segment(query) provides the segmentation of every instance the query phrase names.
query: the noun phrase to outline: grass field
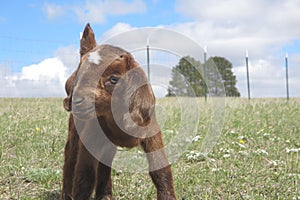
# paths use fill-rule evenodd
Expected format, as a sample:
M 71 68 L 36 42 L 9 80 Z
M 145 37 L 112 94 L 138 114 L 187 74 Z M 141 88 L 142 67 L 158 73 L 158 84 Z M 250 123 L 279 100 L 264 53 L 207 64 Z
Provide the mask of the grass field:
M 210 123 L 210 109 L 203 100 L 199 99 L 200 109 L 202 113 L 197 135 L 189 147 L 176 162 L 172 164 L 176 193 L 179 200 L 184 196 L 186 200 L 203 199 L 284 199 L 295 200 L 300 199 L 300 99 L 292 99 L 288 102 L 284 99 L 256 99 L 249 101 L 245 99 L 237 99 L 227 98 L 226 106 L 225 122 L 223 126 L 222 133 L 216 145 L 206 159 L 199 153 L 202 141 Z M 43 199 L 58 199 L 61 187 L 64 145 L 67 137 L 67 125 L 68 113 L 62 109 L 62 99 L 0 99 L 0 199 Z M 138 199 L 142 200 L 155 199 L 155 189 L 148 175 L 143 173 L 134 174 L 125 172 L 113 171 L 114 193 L 116 199 Z M 162 99 L 158 102 L 165 107 L 166 111 L 175 117 L 177 111 L 173 99 Z M 165 134 L 179 123 L 176 117 L 164 125 Z

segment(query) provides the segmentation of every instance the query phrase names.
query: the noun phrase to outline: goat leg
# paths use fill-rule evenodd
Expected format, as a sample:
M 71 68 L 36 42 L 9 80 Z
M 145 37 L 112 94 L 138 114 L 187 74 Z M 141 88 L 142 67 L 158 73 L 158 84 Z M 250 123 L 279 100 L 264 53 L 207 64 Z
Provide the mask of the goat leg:
M 167 159 L 167 157 L 165 153 L 161 135 L 161 131 L 155 135 L 151 137 L 147 138 L 144 139 L 141 144 L 146 154 L 149 165 L 149 173 L 154 184 L 157 190 L 157 199 L 160 200 L 176 200 L 175 191 L 174 193 L 173 179 L 171 169 L 171 167 Z
M 79 143 L 80 148 L 79 149 L 77 161 L 75 168 L 75 170 L 73 184 L 72 196 L 73 200 L 85 200 L 89 199 L 94 189 L 95 184 L 96 180 L 96 172 L 98 164 L 98 161 L 90 154 L 81 141 Z
M 72 200 L 71 196 L 72 190 L 73 180 L 75 167 L 77 159 L 78 145 L 79 137 L 76 130 L 73 119 L 73 115 L 70 115 L 69 120 L 69 129 L 68 140 L 65 146 L 65 150 L 64 154 L 65 156 L 65 160 L 63 168 L 63 184 L 61 195 L 61 200 Z

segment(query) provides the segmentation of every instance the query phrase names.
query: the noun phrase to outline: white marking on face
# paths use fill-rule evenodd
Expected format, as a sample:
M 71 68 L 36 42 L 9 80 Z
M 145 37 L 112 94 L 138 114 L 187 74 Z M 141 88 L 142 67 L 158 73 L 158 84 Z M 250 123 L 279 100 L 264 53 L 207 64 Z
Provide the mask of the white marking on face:
M 90 53 L 88 59 L 89 62 L 92 63 L 96 64 L 97 66 L 99 64 L 101 60 L 101 56 L 99 55 L 97 51 Z

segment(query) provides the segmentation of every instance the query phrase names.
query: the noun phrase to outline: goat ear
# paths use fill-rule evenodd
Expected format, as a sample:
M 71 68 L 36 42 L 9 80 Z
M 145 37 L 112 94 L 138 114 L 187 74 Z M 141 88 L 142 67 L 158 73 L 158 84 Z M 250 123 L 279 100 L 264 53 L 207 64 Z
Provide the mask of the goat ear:
M 93 49 L 97 45 L 96 42 L 94 33 L 89 23 L 85 26 L 85 27 L 80 43 L 80 53 L 81 57 Z
M 72 96 L 74 81 L 77 71 L 73 72 L 71 76 L 70 76 L 66 82 L 65 87 L 66 92 L 68 96 L 64 99 L 63 104 L 63 105 L 65 109 L 65 110 L 70 111 L 72 110 Z
M 147 83 L 147 78 L 141 68 L 136 68 L 135 71 L 136 73 L 132 74 L 133 78 L 131 81 L 137 83 L 145 83 L 135 91 L 134 92 L 130 98 L 130 109 L 129 109 L 133 115 L 138 115 L 139 117 L 142 121 L 138 123 L 148 123 L 151 117 L 154 113 L 155 105 L 155 98 L 151 87 L 149 83 Z
M 65 109 L 66 110 L 70 112 L 72 110 L 71 106 L 72 108 L 71 104 L 71 100 L 72 98 L 73 97 L 70 96 L 66 97 L 63 101 L 63 105 Z
M 127 67 L 126 65 L 127 70 L 129 70 L 139 66 L 137 62 L 135 61 L 133 57 L 130 53 L 126 52 L 127 53 L 124 53 L 120 56 L 123 57 L 127 60 L 126 61 Z
M 133 100 L 136 105 L 137 106 L 133 109 L 133 113 L 131 114 L 138 114 L 140 119 L 142 119 L 140 126 L 141 125 L 145 123 L 148 123 L 151 117 L 152 115 L 153 117 L 155 106 L 155 98 L 153 94 L 152 90 L 148 84 L 146 85 L 144 85 L 138 89 L 132 97 L 135 100 Z

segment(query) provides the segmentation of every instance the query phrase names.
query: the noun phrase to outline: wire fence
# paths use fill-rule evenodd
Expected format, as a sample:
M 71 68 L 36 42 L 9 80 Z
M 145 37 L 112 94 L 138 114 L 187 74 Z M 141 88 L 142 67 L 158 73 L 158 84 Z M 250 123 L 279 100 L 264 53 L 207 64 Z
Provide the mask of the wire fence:
M 78 49 L 73 45 L 66 47 L 59 48 L 58 46 L 63 46 L 63 41 L 36 40 L 4 36 L 0 36 L 1 47 L 0 48 L 0 97 L 60 97 L 65 95 L 64 88 L 64 83 L 66 79 L 77 66 L 79 61 Z M 172 68 L 176 66 L 182 57 L 173 52 L 145 46 L 143 49 L 137 49 L 131 52 L 147 74 L 148 77 L 154 88 L 155 93 L 158 97 L 162 97 L 166 95 L 171 78 Z M 45 74 L 41 75 L 43 70 L 51 70 L 51 66 L 43 66 L 43 61 L 47 58 L 55 58 L 56 56 L 64 66 L 56 71 L 57 77 L 50 77 Z M 251 99 L 251 94 L 250 87 L 252 91 L 256 88 L 251 88 L 251 74 L 249 74 L 248 54 L 244 63 L 246 72 L 245 76 L 247 81 L 244 87 L 247 87 L 247 97 Z M 285 60 L 285 82 L 286 98 L 290 99 L 289 70 L 289 62 L 287 54 Z M 28 79 L 23 74 L 28 73 L 36 74 L 39 77 L 35 79 Z M 202 64 L 207 59 L 205 55 L 199 54 Z M 58 49 L 54 53 L 52 49 Z

